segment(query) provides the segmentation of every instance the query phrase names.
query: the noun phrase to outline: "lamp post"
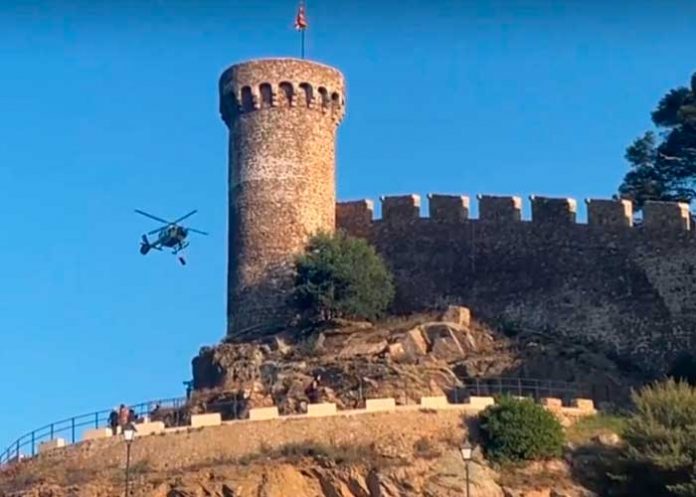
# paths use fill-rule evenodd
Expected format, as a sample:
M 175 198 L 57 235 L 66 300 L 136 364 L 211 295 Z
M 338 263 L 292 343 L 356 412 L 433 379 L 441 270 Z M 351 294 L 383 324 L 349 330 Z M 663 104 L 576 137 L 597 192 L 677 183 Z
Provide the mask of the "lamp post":
M 469 466 L 472 456 L 473 448 L 467 440 L 460 450 L 462 458 L 465 462 L 466 474 L 466 497 L 470 497 L 470 485 L 469 470 Z
M 124 439 L 126 443 L 126 457 L 125 480 L 125 497 L 129 497 L 129 478 L 131 445 L 135 435 L 135 428 L 132 423 L 129 423 L 124 426 L 122 431 Z

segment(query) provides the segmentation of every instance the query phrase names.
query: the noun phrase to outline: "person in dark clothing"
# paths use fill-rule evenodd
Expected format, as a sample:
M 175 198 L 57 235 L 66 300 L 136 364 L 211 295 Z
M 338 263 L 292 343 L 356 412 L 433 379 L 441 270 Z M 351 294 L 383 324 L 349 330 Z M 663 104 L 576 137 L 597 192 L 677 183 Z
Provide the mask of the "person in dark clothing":
M 321 377 L 320 375 L 316 375 L 310 384 L 307 388 L 305 392 L 307 396 L 310 403 L 313 404 L 320 402 L 320 385 Z
M 113 409 L 109 415 L 108 421 L 110 427 L 112 431 L 112 435 L 115 436 L 118 434 L 119 418 L 118 413 L 116 409 Z
M 129 409 L 128 414 L 128 422 L 129 424 L 133 424 L 137 422 L 137 417 L 134 410 L 133 409 Z

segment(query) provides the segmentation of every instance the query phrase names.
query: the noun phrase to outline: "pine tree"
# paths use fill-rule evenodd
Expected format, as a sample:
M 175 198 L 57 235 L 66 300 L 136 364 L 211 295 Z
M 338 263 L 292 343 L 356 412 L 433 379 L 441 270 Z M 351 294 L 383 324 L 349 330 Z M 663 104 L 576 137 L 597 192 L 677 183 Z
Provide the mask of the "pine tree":
M 631 166 L 619 188 L 619 195 L 624 198 L 633 200 L 637 208 L 641 208 L 646 200 L 690 201 L 696 198 L 696 72 L 691 79 L 691 88 L 681 87 L 670 91 L 659 101 L 657 108 L 651 113 L 652 121 L 660 131 L 659 136 L 650 130 L 627 147 L 625 157 Z

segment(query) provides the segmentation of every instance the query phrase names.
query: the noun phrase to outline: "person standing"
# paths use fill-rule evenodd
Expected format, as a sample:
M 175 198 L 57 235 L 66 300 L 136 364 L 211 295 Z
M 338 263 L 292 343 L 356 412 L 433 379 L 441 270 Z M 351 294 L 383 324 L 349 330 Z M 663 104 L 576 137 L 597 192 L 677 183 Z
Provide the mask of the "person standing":
M 119 408 L 118 417 L 118 423 L 121 428 L 121 430 L 128 424 L 129 420 L 129 409 L 123 404 L 121 404 Z
M 117 408 L 114 408 L 109 415 L 108 421 L 110 427 L 112 431 L 112 435 L 115 436 L 118 434 L 119 418 L 119 413 L 117 412 Z

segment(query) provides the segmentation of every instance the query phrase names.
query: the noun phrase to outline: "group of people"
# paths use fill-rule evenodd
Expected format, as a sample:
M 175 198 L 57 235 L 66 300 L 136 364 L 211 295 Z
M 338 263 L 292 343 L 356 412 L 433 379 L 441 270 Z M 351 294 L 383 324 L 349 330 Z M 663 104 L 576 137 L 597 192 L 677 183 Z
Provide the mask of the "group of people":
M 126 426 L 137 422 L 137 417 L 134 410 L 129 408 L 122 403 L 120 406 L 112 410 L 109 416 L 109 426 L 111 429 L 113 435 L 117 435 L 120 427 L 121 433 Z

